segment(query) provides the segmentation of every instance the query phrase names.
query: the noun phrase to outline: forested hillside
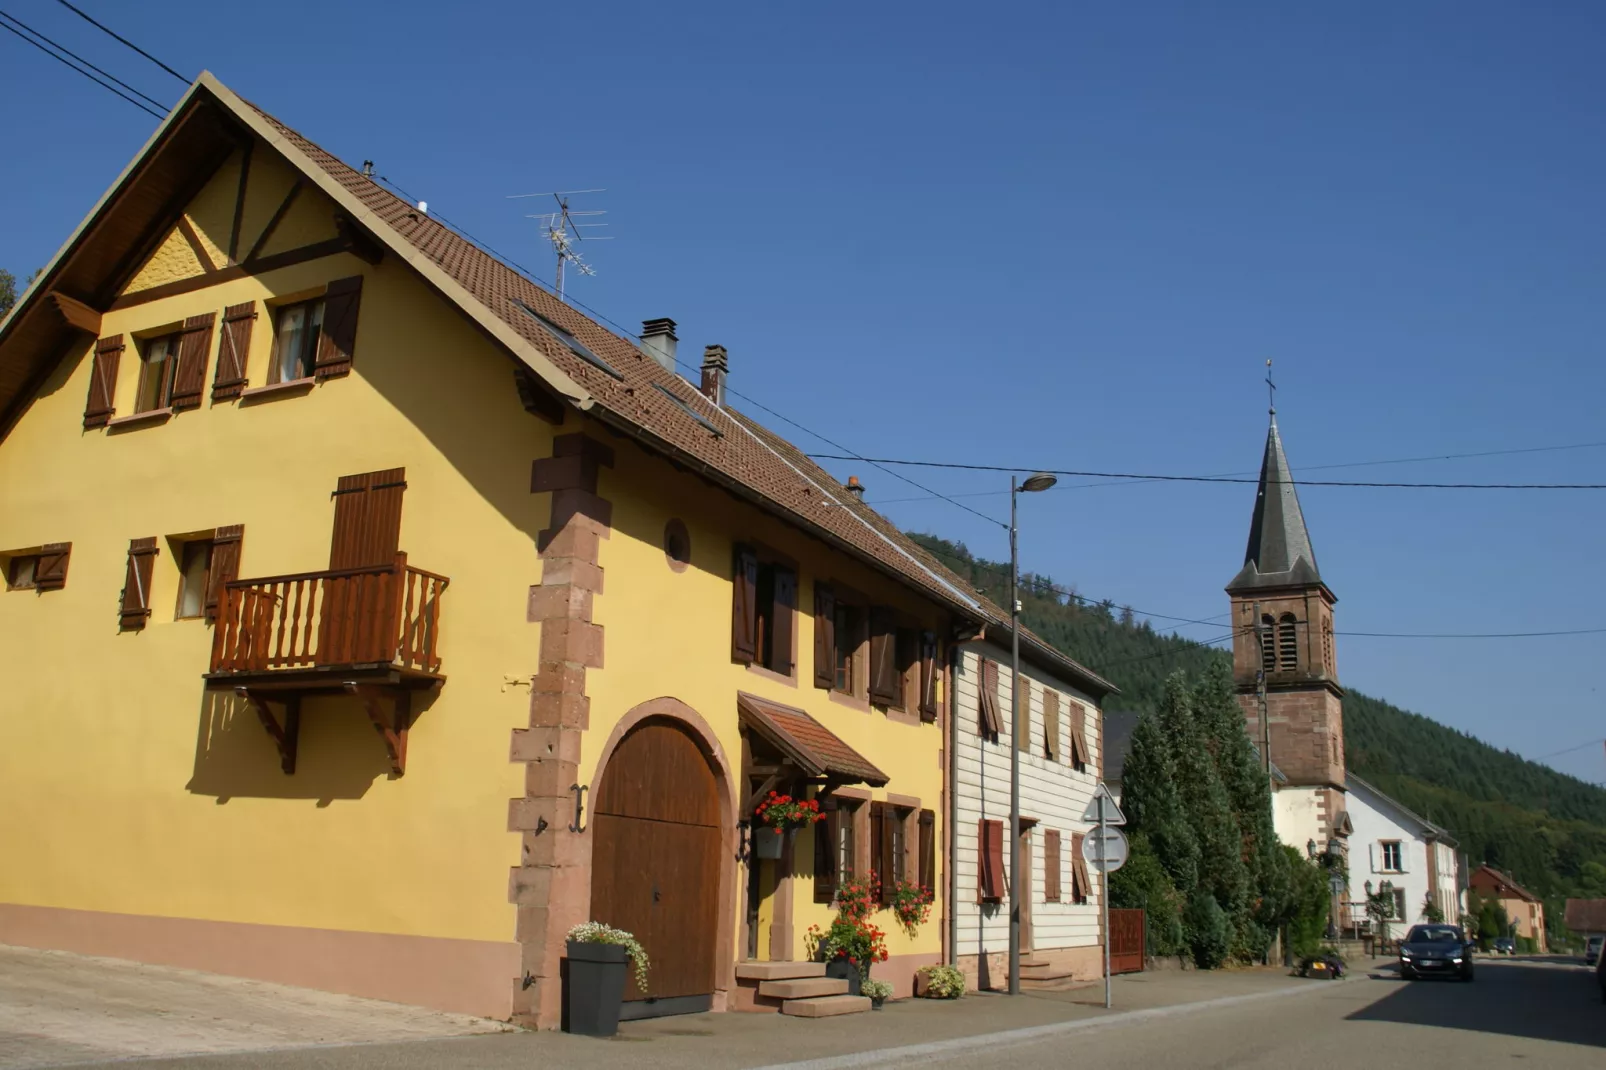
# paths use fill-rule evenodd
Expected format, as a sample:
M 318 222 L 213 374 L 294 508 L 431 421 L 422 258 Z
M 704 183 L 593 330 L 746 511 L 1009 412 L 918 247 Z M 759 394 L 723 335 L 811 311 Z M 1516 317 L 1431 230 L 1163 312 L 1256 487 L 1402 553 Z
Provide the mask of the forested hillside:
M 1606 791 L 1381 700 L 1348 689 L 1343 703 L 1348 767 L 1423 816 L 1450 830 L 1474 865 L 1483 860 L 1504 870 L 1547 899 L 1547 914 L 1559 922 L 1562 898 L 1568 895 L 1606 896 Z M 1196 678 L 1212 660 L 1229 657 L 1222 649 L 1158 632 L 1118 605 L 1065 594 L 1075 586 L 1026 572 L 1022 579 L 1023 622 L 1051 643 L 1122 688 L 1111 708 L 1156 710 L 1168 675 L 1179 666 Z M 932 536 L 914 535 L 915 541 L 999 604 L 1007 604 L 1008 565 L 976 558 L 964 547 Z

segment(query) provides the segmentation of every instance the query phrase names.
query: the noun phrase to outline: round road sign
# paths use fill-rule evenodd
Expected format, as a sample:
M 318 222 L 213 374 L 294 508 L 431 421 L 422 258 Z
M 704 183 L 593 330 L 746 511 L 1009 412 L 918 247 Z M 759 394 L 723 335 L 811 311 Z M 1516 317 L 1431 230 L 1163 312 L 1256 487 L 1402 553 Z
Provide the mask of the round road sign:
M 1082 855 L 1087 864 L 1097 870 L 1107 873 L 1119 870 L 1128 859 L 1128 841 L 1120 829 L 1106 826 L 1102 831 L 1103 841 L 1103 859 L 1102 866 L 1099 859 L 1100 849 L 1100 829 L 1096 827 L 1090 830 L 1083 838 Z

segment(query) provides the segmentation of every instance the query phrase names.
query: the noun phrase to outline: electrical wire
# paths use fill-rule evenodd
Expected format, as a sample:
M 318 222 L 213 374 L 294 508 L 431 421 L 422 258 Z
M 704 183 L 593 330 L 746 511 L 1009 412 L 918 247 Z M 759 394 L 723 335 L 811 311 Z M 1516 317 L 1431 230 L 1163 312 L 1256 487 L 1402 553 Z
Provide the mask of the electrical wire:
M 807 454 L 813 460 L 856 460 L 879 465 L 885 464 L 940 469 L 1010 473 L 1027 473 L 1039 471 L 1058 476 L 1090 477 L 1129 480 L 1247 484 L 1258 484 L 1259 478 L 1081 471 L 911 460 L 907 459 L 851 457 L 828 454 Z M 1267 482 L 1274 485 L 1363 487 L 1376 488 L 1540 490 L 1606 490 L 1606 484 L 1474 483 L 1420 483 L 1300 480 L 1273 480 Z
M 1563 755 L 1598 746 L 1606 742 L 1606 738 L 1598 738 L 1570 747 L 1566 748 L 1532 759 L 1534 761 L 1542 761 Z
M 86 70 L 77 66 L 65 57 L 51 50 L 43 44 L 29 37 L 5 22 L 0 22 L 0 29 L 6 30 L 69 68 L 158 119 L 165 119 L 165 114 L 157 111 Z
M 187 86 L 194 80 L 185 77 L 163 62 L 109 28 L 66 0 L 57 0 L 57 2 L 94 26 L 158 66 Z
M 169 107 L 118 78 L 6 12 L 0 9 L 0 18 L 12 23 L 34 37 L 72 58 L 80 64 L 101 75 L 161 110 L 165 113 Z

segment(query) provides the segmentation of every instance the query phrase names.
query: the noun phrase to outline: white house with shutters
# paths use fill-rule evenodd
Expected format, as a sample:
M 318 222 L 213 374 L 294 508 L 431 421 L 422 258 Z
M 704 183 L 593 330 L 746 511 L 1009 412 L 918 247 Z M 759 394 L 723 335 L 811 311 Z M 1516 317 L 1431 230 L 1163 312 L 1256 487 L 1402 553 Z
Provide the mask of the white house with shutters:
M 1368 891 L 1379 892 L 1387 882 L 1391 892 L 1390 938 L 1404 934 L 1398 927 L 1424 921 L 1428 902 L 1432 901 L 1446 921 L 1457 922 L 1462 912 L 1457 845 L 1446 830 L 1426 820 L 1351 772 L 1347 774 L 1347 813 L 1353 830 L 1349 837 L 1349 882 L 1346 927 L 1363 930 L 1368 926 L 1365 905 Z
M 1103 971 L 1097 879 L 1081 859 L 1081 843 L 1090 826 L 1082 819 L 1101 775 L 1103 701 L 1117 690 L 1111 684 L 1023 630 L 1021 648 L 1023 734 L 1020 759 L 1022 834 L 1022 985 L 1100 977 Z M 1013 694 L 1008 628 L 993 627 L 958 649 L 953 680 L 952 860 L 953 943 L 960 967 L 974 987 L 1006 987 L 1008 966 L 1010 782 Z

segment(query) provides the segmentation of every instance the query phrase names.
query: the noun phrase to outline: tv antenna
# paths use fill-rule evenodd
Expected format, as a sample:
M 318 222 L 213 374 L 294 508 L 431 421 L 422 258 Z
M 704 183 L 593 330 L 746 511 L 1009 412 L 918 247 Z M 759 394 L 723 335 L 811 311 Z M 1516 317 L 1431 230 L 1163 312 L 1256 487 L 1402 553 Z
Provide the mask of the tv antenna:
M 556 212 L 528 214 L 527 218 L 537 219 L 556 255 L 556 292 L 560 301 L 564 300 L 565 268 L 570 265 L 582 276 L 595 276 L 595 269 L 584 260 L 577 246 L 586 241 L 612 240 L 610 236 L 584 235 L 583 230 L 603 228 L 610 224 L 594 222 L 576 222 L 578 218 L 595 217 L 607 214 L 605 210 L 585 210 L 571 209 L 569 200 L 572 196 L 606 192 L 605 188 L 511 195 L 507 199 L 517 199 L 552 196 L 557 206 Z

